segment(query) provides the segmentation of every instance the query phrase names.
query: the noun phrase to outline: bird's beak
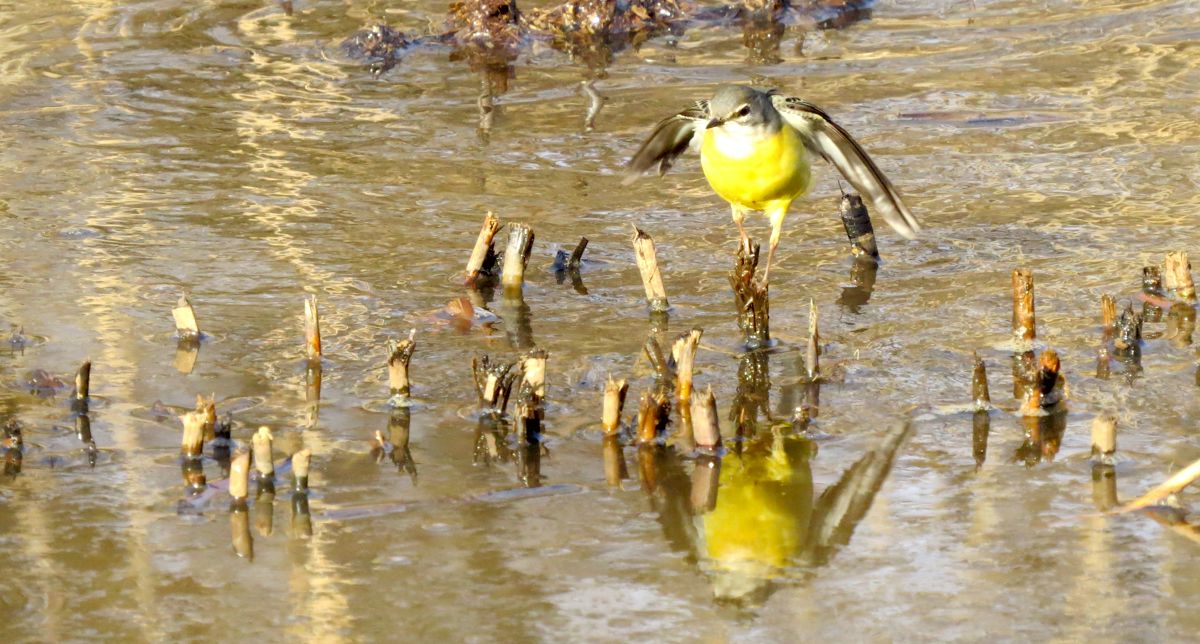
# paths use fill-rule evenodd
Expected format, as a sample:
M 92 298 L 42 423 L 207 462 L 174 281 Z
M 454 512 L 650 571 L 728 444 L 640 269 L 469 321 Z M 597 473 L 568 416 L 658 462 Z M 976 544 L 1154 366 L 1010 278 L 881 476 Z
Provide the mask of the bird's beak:
M 705 129 L 710 129 L 721 126 L 725 122 L 724 119 L 717 118 L 713 118 L 708 121 L 706 125 Z

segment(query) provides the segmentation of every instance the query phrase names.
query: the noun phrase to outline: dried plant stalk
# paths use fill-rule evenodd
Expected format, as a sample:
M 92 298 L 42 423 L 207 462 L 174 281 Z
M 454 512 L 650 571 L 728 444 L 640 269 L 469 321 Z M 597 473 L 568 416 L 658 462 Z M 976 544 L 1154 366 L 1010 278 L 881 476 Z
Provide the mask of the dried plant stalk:
M 640 400 L 637 430 L 637 438 L 639 443 L 651 443 L 656 440 L 660 423 L 660 415 L 664 399 L 648 392 L 643 394 Z
M 1028 269 L 1020 268 L 1012 270 L 1012 279 L 1013 309 L 1012 324 L 1012 329 L 1015 336 L 1023 340 L 1032 340 L 1036 338 L 1036 328 L 1034 298 L 1034 281 L 1032 272 Z
M 810 299 L 809 331 L 806 349 L 805 365 L 808 377 L 810 381 L 816 380 L 820 374 L 819 359 L 820 353 L 818 315 L 818 311 L 814 300 Z
M 1183 251 L 1173 251 L 1166 254 L 1163 270 L 1163 285 L 1168 295 L 1182 301 L 1191 302 L 1196 301 L 1196 291 L 1190 271 L 1190 266 L 1187 253 Z
M 1091 427 L 1092 457 L 1099 460 L 1110 459 L 1116 450 L 1116 440 L 1117 420 L 1115 415 L 1111 413 L 1102 413 L 1094 418 Z
M 578 270 L 581 265 L 583 255 L 589 243 L 588 238 L 582 236 L 571 254 L 565 266 L 567 270 Z
M 172 313 L 177 332 L 181 339 L 196 339 L 200 337 L 200 332 L 193 308 L 186 294 L 182 293 Z
M 658 263 L 654 241 L 649 235 L 635 226 L 634 231 L 633 243 L 635 251 L 636 260 L 642 280 L 648 305 L 652 311 L 666 311 L 669 307 L 667 296 Z
M 530 391 L 538 404 L 545 398 L 545 377 L 548 354 L 544 349 L 534 349 L 521 359 L 521 368 L 522 388 Z
M 990 405 L 990 396 L 987 379 L 986 367 L 982 358 L 976 352 L 974 355 L 974 366 L 972 378 L 972 398 L 974 405 L 977 410 L 987 409 Z
M 308 487 L 309 471 L 311 459 L 311 449 L 304 448 L 292 455 L 292 465 L 294 480 L 294 490 L 301 493 L 307 491 Z
M 243 450 L 237 453 L 231 460 L 230 474 L 229 479 L 229 492 L 234 501 L 247 499 L 248 494 L 250 462 L 251 455 L 249 451 Z
M 729 275 L 730 284 L 734 292 L 735 304 L 738 314 L 738 325 L 743 334 L 746 346 L 752 349 L 765 346 L 770 343 L 768 286 L 755 277 L 760 255 L 760 246 L 747 238 L 742 238 L 736 255 L 734 268 Z
M 485 265 L 487 257 L 491 254 L 494 262 L 494 237 L 503 226 L 499 218 L 489 211 L 485 216 L 484 221 L 468 262 L 465 273 L 465 285 L 470 286 L 474 285 Z
M 1107 331 L 1111 331 L 1114 327 L 1117 319 L 1116 306 L 1116 301 L 1113 296 L 1106 294 L 1101 296 L 1101 315 L 1102 327 Z
M 180 417 L 183 427 L 182 452 L 185 458 L 192 459 L 198 459 L 202 456 L 204 443 L 204 414 L 196 412 L 188 412 Z
M 615 435 L 619 429 L 621 414 L 628 390 L 628 384 L 626 380 L 613 380 L 610 376 L 605 387 L 602 412 L 602 426 L 606 435 Z
M 672 347 L 672 356 L 676 365 L 676 396 L 681 407 L 686 406 L 691 399 L 694 361 L 698 344 L 703 333 L 702 329 L 694 328 L 690 331 L 680 335 Z
M 260 426 L 255 434 L 252 438 L 252 443 L 255 469 L 260 473 L 260 478 L 273 478 L 274 470 L 272 450 L 273 437 L 268 427 L 264 426 Z
M 215 408 L 215 393 L 207 397 L 198 394 L 194 412 L 203 416 L 203 433 L 205 441 L 211 441 L 216 439 L 216 428 L 217 416 Z
M 389 387 L 392 395 L 407 398 L 410 394 L 410 388 L 409 369 L 410 361 L 415 349 L 415 337 L 416 329 L 411 329 L 407 339 L 389 345 L 388 373 L 389 377 Z
M 879 256 L 875 235 L 868 211 L 860 196 L 856 194 L 842 194 L 840 203 L 839 212 L 848 238 L 852 246 L 852 254 L 856 257 L 865 257 L 878 260 Z
M 304 306 L 305 320 L 306 352 L 309 360 L 318 360 L 322 354 L 322 349 L 319 322 L 319 315 L 316 295 L 310 294 L 305 297 Z
M 525 272 L 535 236 L 531 227 L 526 224 L 510 224 L 508 231 L 508 240 L 506 249 L 504 253 L 504 263 L 501 278 L 501 282 L 506 289 L 514 289 L 519 288 L 523 285 Z
M 88 360 L 83 362 L 77 371 L 75 381 L 74 399 L 79 402 L 86 402 L 89 397 L 90 389 L 90 377 L 92 365 L 91 361 Z

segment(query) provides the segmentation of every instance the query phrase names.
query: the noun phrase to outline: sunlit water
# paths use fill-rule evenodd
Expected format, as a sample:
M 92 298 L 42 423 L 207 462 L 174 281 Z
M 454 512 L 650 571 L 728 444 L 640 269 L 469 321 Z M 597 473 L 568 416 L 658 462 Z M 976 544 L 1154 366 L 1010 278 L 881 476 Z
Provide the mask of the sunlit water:
M 297 2 L 291 17 L 274 3 L 93 2 L 0 4 L 0 323 L 30 337 L 24 350 L 0 353 L 3 413 L 26 426 L 22 471 L 0 481 L 0 630 L 7 640 L 228 638 L 526 640 L 1060 639 L 1181 640 L 1200 630 L 1200 548 L 1143 516 L 1098 517 L 1089 462 L 1089 422 L 1102 409 L 1119 413 L 1118 497 L 1132 499 L 1199 454 L 1195 348 L 1148 322 L 1141 374 L 1096 378 L 1100 294 L 1129 298 L 1138 291 L 1140 269 L 1173 248 L 1199 252 L 1200 14 L 1190 2 L 879 2 L 872 19 L 839 31 L 786 36 L 779 65 L 750 64 L 736 29 L 707 28 L 621 52 L 597 87 L 608 100 L 592 131 L 584 131 L 583 67 L 536 43 L 520 58 L 489 135 L 479 133 L 479 74 L 435 46 L 416 51 L 379 79 L 339 53 L 337 42 L 372 20 L 416 32 L 442 20 L 444 3 Z M 641 491 L 633 448 L 625 454 L 633 479 L 617 490 L 605 485 L 599 425 L 600 393 L 607 374 L 632 379 L 631 403 L 653 379 L 641 347 L 650 328 L 629 237 L 634 223 L 656 237 L 672 307 L 668 337 L 697 325 L 706 329 L 695 380 L 714 388 L 723 413 L 736 388 L 738 336 L 727 279 L 736 237 L 727 209 L 708 189 L 693 158 L 665 178 L 621 187 L 620 167 L 654 122 L 724 82 L 752 82 L 810 98 L 855 133 L 907 198 L 928 232 L 911 243 L 882 230 L 883 265 L 866 304 L 851 283 L 847 243 L 837 220 L 834 172 L 819 171 L 812 196 L 794 206 L 772 274 L 772 331 L 787 346 L 803 341 L 810 297 L 818 304 L 828 373 L 810 441 L 791 437 L 783 487 L 726 498 L 785 500 L 756 537 L 762 552 L 803 537 L 816 498 L 906 417 L 915 420 L 884 484 L 846 546 L 746 582 L 722 573 L 712 526 L 687 511 L 686 460 L 653 495 Z M 516 464 L 475 465 L 471 355 L 515 356 L 514 308 L 493 303 L 503 322 L 462 332 L 433 315 L 464 292 L 457 280 L 485 211 L 534 225 L 537 237 L 525 293 L 534 343 L 551 351 L 542 482 L 572 492 L 517 499 L 485 495 L 521 486 Z M 179 422 L 149 413 L 155 402 L 188 406 L 198 393 L 214 393 L 242 441 L 261 423 L 273 427 L 279 453 L 314 450 L 311 539 L 292 531 L 288 494 L 279 494 L 269 536 L 252 506 L 253 561 L 236 557 L 223 501 L 198 516 L 177 514 Z M 1059 350 L 1073 394 L 1059 451 L 1031 467 L 1015 454 L 1026 438 L 1011 396 L 1009 271 L 1020 264 L 1036 272 L 1040 341 Z M 410 445 L 417 477 L 371 460 L 369 437 L 387 429 L 386 343 L 417 329 Z M 24 383 L 34 368 L 69 377 L 85 357 L 94 360 L 91 428 L 100 452 L 90 467 L 65 397 L 31 395 Z M 995 403 L 985 462 L 977 470 L 968 407 L 972 350 L 988 360 Z M 303 294 L 319 294 L 326 351 L 319 407 L 305 393 Z M 182 288 L 191 294 L 207 338 L 189 375 L 178 370 L 170 311 Z M 786 420 L 796 402 L 797 352 L 771 356 L 771 410 Z M 582 295 L 550 272 L 555 247 L 570 248 L 582 234 L 590 238 Z M 356 518 L 339 510 L 382 504 L 392 510 Z M 753 219 L 752 234 L 766 239 L 766 220 Z

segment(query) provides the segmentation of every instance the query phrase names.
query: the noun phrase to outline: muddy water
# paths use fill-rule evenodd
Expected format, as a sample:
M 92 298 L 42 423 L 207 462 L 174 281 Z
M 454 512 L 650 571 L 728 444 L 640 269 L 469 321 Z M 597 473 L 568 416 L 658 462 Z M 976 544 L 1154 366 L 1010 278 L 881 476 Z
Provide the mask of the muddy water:
M 264 637 L 475 640 L 783 640 L 799 636 L 871 639 L 1184 639 L 1200 629 L 1200 548 L 1143 516 L 1096 517 L 1106 489 L 1090 476 L 1088 427 L 1096 412 L 1116 410 L 1121 424 L 1115 495 L 1130 499 L 1199 455 L 1192 338 L 1165 338 L 1166 322 L 1148 322 L 1141 370 L 1115 363 L 1108 379 L 1095 377 L 1099 296 L 1136 294 L 1141 266 L 1176 248 L 1199 252 L 1197 167 L 1200 13 L 1188 2 L 880 2 L 872 19 L 843 31 L 785 37 L 778 65 L 750 64 L 737 31 L 707 28 L 619 54 L 598 87 L 608 100 L 592 132 L 584 131 L 583 69 L 542 46 L 523 54 L 486 137 L 479 130 L 479 75 L 438 48 L 418 50 L 380 79 L 340 56 L 335 43 L 371 19 L 414 30 L 441 19 L 442 3 L 297 2 L 292 16 L 273 3 L 92 2 L 0 4 L 0 323 L 28 340 L 0 353 L 0 405 L 26 427 L 20 473 L 0 479 L 0 630 L 7 639 Z M 736 328 L 726 279 L 736 238 L 725 207 L 707 190 L 694 159 L 664 179 L 620 187 L 618 168 L 655 120 L 726 81 L 772 85 L 822 104 L 872 151 L 929 231 L 912 243 L 882 232 L 883 265 L 872 288 L 855 287 L 836 210 L 833 172 L 819 172 L 812 197 L 794 207 L 772 275 L 773 331 L 785 348 L 802 342 L 810 297 L 819 306 L 828 376 L 808 435 L 765 437 L 723 465 L 717 509 L 701 517 L 688 501 L 690 461 L 662 461 L 654 493 L 642 492 L 633 448 L 624 454 L 632 478 L 617 490 L 605 485 L 598 417 L 603 378 L 613 373 L 645 391 L 653 374 L 639 350 L 650 328 L 629 241 L 632 222 L 657 238 L 672 306 L 668 334 L 704 327 L 696 383 L 713 386 L 724 413 L 737 387 Z M 311 538 L 286 493 L 251 505 L 252 561 L 235 556 L 225 504 L 179 515 L 178 422 L 153 414 L 154 404 L 188 405 L 197 393 L 214 393 L 240 441 L 267 423 L 282 454 L 312 448 Z M 550 350 L 546 450 L 515 461 L 476 465 L 471 354 L 513 355 L 530 342 Z M 1041 340 L 1060 351 L 1073 396 L 1059 445 L 1029 445 L 1011 397 L 1008 271 L 1021 264 L 1035 271 Z M 486 209 L 536 227 L 522 334 L 519 304 L 492 303 L 502 322 L 461 330 L 433 315 L 465 292 L 454 283 Z M 913 428 L 868 510 L 821 542 L 822 495 L 907 417 Z M 416 474 L 371 458 L 369 437 L 388 431 L 385 343 L 417 328 L 410 449 Z M 29 373 L 41 368 L 64 379 L 87 357 L 95 361 L 90 425 L 98 450 L 91 466 L 63 391 L 29 393 Z M 972 350 L 988 360 L 996 404 L 981 466 L 968 401 Z M 304 369 L 301 314 L 304 293 L 320 296 L 326 345 L 319 402 Z M 169 312 L 182 288 L 191 294 L 207 337 L 190 371 L 178 360 Z M 786 420 L 798 402 L 798 352 L 770 356 L 770 413 Z M 550 272 L 554 247 L 571 247 L 581 234 L 590 237 L 582 294 Z M 530 497 L 504 492 L 532 482 L 554 487 Z M 759 559 L 730 565 L 740 546 Z

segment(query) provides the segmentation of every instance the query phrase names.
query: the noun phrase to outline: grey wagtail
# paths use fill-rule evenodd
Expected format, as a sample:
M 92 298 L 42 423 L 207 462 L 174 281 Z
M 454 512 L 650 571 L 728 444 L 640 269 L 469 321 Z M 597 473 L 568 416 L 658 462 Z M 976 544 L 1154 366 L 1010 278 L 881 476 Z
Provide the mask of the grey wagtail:
M 810 185 L 810 156 L 815 154 L 834 164 L 840 172 L 897 233 L 912 240 L 920 227 L 893 186 L 860 145 L 822 110 L 803 99 L 744 86 L 726 85 L 719 87 L 711 100 L 696 102 L 688 109 L 662 120 L 627 165 L 629 181 L 656 169 L 661 176 L 687 149 L 699 149 L 703 172 L 713 190 L 731 205 L 733 219 L 743 239 L 747 238 L 743 224 L 746 211 L 764 211 L 773 226 L 763 284 L 768 283 L 772 257 L 780 239 L 783 220 L 792 202 L 806 192 Z

